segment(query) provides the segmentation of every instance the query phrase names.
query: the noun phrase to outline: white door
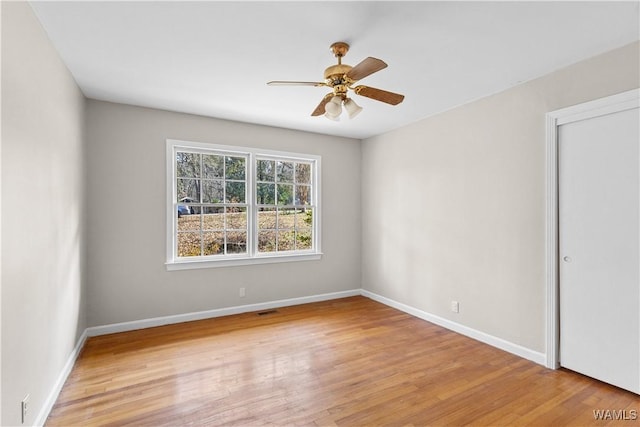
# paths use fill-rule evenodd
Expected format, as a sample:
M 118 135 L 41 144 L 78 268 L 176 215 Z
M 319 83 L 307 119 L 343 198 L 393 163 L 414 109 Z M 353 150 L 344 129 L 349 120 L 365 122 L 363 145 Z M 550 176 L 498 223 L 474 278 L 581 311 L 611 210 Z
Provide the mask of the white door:
M 634 108 L 564 124 L 558 127 L 558 149 L 560 325 L 560 364 L 566 368 L 640 394 L 640 264 L 639 260 L 640 184 L 639 156 L 640 132 L 639 108 Z

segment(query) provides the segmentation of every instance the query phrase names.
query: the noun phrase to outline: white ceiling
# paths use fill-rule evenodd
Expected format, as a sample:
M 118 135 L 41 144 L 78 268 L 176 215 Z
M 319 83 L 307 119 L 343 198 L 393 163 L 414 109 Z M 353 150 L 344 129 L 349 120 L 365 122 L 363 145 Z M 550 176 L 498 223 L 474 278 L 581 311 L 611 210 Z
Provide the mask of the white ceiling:
M 293 2 L 79 2 L 31 2 L 35 12 L 84 94 L 90 98 L 347 137 L 364 138 L 382 133 L 532 79 L 568 65 L 639 39 L 639 2 L 416 2 L 353 1 Z M 385 60 L 389 67 L 360 81 L 364 84 L 406 95 L 404 102 L 395 107 L 355 95 L 354 98 L 365 110 L 351 121 L 344 114 L 340 123 L 309 115 L 329 89 L 318 87 L 272 87 L 265 84 L 269 80 L 322 81 L 324 68 L 336 62 L 328 47 L 335 41 L 347 41 L 352 47 L 343 62 L 354 66 L 368 55 Z

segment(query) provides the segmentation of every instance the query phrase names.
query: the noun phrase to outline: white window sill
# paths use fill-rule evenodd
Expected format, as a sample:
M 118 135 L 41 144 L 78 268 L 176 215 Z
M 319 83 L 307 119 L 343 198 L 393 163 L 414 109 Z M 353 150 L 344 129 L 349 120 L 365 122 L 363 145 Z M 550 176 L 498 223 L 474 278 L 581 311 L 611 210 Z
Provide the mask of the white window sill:
M 252 258 L 242 257 L 235 258 L 213 259 L 187 260 L 171 261 L 165 263 L 167 271 L 226 267 L 276 263 L 321 260 L 322 253 L 306 253 L 304 254 L 274 255 L 261 256 Z

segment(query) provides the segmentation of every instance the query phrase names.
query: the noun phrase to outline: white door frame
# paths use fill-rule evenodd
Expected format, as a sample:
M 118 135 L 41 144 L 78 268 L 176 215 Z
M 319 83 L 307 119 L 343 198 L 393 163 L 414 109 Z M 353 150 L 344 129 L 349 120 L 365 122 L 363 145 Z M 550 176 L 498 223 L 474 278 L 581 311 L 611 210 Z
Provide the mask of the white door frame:
M 558 211 L 558 129 L 560 125 L 640 107 L 640 88 L 569 107 L 546 113 L 546 250 L 546 367 L 553 369 L 560 368 L 559 351 L 559 265 L 558 246 L 559 242 Z

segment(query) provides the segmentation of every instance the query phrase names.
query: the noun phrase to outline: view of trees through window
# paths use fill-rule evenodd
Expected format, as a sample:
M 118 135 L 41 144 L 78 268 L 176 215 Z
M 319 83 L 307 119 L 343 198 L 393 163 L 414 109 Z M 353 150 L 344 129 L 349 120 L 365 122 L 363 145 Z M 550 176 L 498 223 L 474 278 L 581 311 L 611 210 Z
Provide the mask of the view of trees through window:
M 258 159 L 256 166 L 256 204 L 258 208 L 258 252 L 267 252 L 301 250 L 312 249 L 313 208 L 311 206 L 311 164 L 307 163 L 268 159 Z
M 178 257 L 203 256 L 237 253 L 247 253 L 247 228 L 246 179 L 247 161 L 246 157 L 184 152 L 176 152 L 176 190 L 178 206 L 177 235 Z
M 249 164 L 250 156 L 237 154 L 176 151 L 175 156 L 175 192 L 177 200 L 176 253 L 177 257 L 197 257 L 219 255 L 248 254 L 250 241 L 249 232 L 256 230 L 255 240 L 257 253 L 270 253 L 308 250 L 313 249 L 313 162 L 283 159 L 259 157 L 254 160 L 255 165 Z M 253 182 L 253 188 L 247 188 L 247 182 Z M 251 173 L 255 173 L 251 180 L 246 179 Z M 247 197 L 251 190 L 253 198 Z

